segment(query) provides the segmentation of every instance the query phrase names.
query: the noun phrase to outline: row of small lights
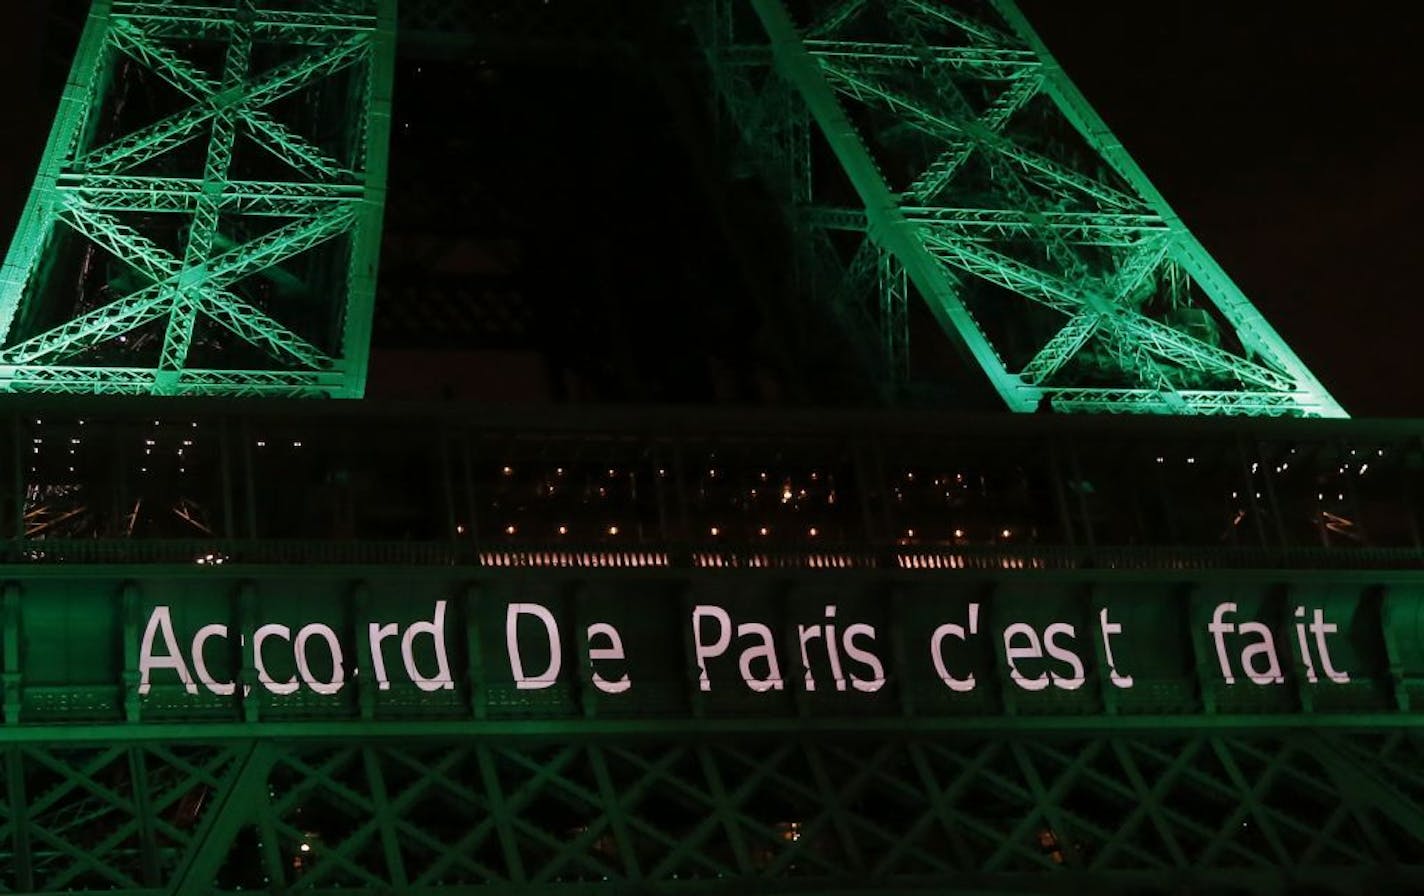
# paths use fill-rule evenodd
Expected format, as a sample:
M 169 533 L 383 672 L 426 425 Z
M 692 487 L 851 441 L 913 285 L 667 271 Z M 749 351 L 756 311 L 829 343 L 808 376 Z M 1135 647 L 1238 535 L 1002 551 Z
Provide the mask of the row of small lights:
M 514 524 L 508 524 L 504 531 L 506 535 L 512 536 L 518 534 L 518 527 Z M 605 532 L 610 536 L 618 536 L 622 530 L 616 525 L 610 525 Z M 711 526 L 708 533 L 714 537 L 720 535 L 722 531 L 719 526 Z M 817 537 L 820 533 L 819 527 L 810 527 L 806 533 L 811 537 Z M 759 536 L 768 536 L 771 531 L 770 527 L 763 526 L 758 529 Z M 569 531 L 568 525 L 560 525 L 557 531 L 560 536 L 567 535 Z M 457 526 L 457 534 L 464 534 L 465 528 L 461 526 Z
M 788 504 L 795 500 L 805 499 L 809 497 L 808 489 L 802 488 L 795 491 L 789 478 L 781 486 L 780 497 L 782 504 Z M 508 478 L 514 474 L 514 468 L 507 465 L 501 468 L 501 474 Z M 836 504 L 836 493 L 832 491 L 826 495 L 826 503 Z M 615 479 L 621 474 L 615 469 L 610 468 L 606 471 L 608 478 Z M 757 498 L 760 491 L 756 488 L 751 488 L 748 493 L 751 498 Z M 657 477 L 664 477 L 668 474 L 666 468 L 657 468 Z M 709 468 L 708 476 L 715 479 L 718 475 L 717 468 Z M 565 469 L 559 466 L 554 472 L 557 477 L 565 476 Z M 770 475 L 764 471 L 759 474 L 760 481 L 768 481 Z M 819 473 L 814 471 L 809 474 L 811 481 L 819 481 Z M 547 486 L 549 496 L 555 493 L 555 486 Z M 636 478 L 635 472 L 626 473 L 629 479 Z M 599 488 L 599 495 L 606 497 L 605 489 Z
M 942 486 L 948 479 L 947 475 L 933 479 L 934 486 Z M 964 484 L 965 478 L 964 473 L 955 473 L 954 478 L 955 484 Z M 909 482 L 915 482 L 915 473 L 907 470 L 904 474 L 904 479 Z M 714 467 L 708 469 L 708 478 L 715 478 L 719 477 L 719 471 Z M 513 475 L 514 471 L 510 465 L 504 465 L 501 472 L 507 476 Z M 809 473 L 810 481 L 818 481 L 820 475 L 816 470 Z M 764 482 L 768 480 L 769 474 L 763 470 L 759 475 L 759 479 Z M 1276 467 L 1277 472 L 1284 472 L 1289 466 L 1288 462 Z M 606 472 L 611 479 L 618 475 L 616 469 L 611 468 Z M 1195 456 L 1188 456 L 1184 459 L 1187 464 L 1196 464 Z M 1349 449 L 1349 455 L 1354 458 L 1360 454 L 1359 449 Z M 1166 457 L 1160 455 L 1155 458 L 1158 464 L 1166 464 Z M 657 476 L 666 476 L 667 472 L 665 468 L 658 468 Z M 88 423 L 84 418 L 78 418 L 76 423 L 82 427 Z M 1379 448 L 1375 452 L 1378 457 L 1385 456 L 1385 449 Z M 266 440 L 257 440 L 256 445 L 263 448 L 267 445 Z M 564 468 L 560 467 L 555 470 L 556 475 L 563 476 L 565 472 Z M 34 418 L 34 425 L 43 425 L 43 418 Z M 1259 469 L 1259 462 L 1252 462 L 1252 473 Z M 302 447 L 302 441 L 292 441 L 292 447 Z M 163 423 L 156 419 L 151 422 L 154 427 L 159 427 Z M 1348 467 L 1342 464 L 1337 471 L 1342 473 L 1347 471 Z M 190 421 L 190 426 L 196 429 L 200 425 L 195 421 Z M 1288 454 L 1295 455 L 1297 448 L 1290 448 Z M 1360 471 L 1368 467 L 1367 461 Z M 154 443 L 149 439 L 148 444 Z
M 501 474 L 507 477 L 513 476 L 515 471 L 511 465 L 506 465 L 501 468 Z M 607 471 L 608 478 L 617 478 L 620 474 L 618 470 L 610 467 Z M 718 478 L 720 472 L 715 468 L 708 468 L 708 478 Z M 819 481 L 820 475 L 818 471 L 813 471 L 808 474 L 809 479 L 813 482 Z M 758 474 L 759 480 L 763 482 L 769 481 L 769 473 L 763 471 Z M 668 474 L 666 467 L 659 467 L 655 473 L 660 477 L 664 477 Z M 558 467 L 553 471 L 556 476 L 563 477 L 567 471 L 562 467 Z M 625 475 L 632 477 L 636 475 L 636 471 L 628 471 Z M 913 480 L 913 473 L 909 477 Z
M 780 497 L 783 503 L 789 503 L 796 498 L 806 498 L 808 494 L 806 488 L 794 493 L 788 479 L 783 485 Z M 156 443 L 154 439 L 145 439 L 145 456 L 151 456 Z M 33 440 L 35 454 L 40 454 L 44 439 L 36 436 Z M 1278 474 L 1289 470 L 1289 461 L 1274 467 Z M 503 476 L 512 476 L 515 470 L 506 464 L 502 469 Z M 954 476 L 955 485 L 964 485 L 964 474 L 960 473 Z M 617 536 L 620 530 L 616 524 L 608 528 L 608 535 Z M 1362 463 L 1357 472 L 1361 476 L 1368 471 L 1368 461 Z M 907 482 L 915 482 L 915 475 L 913 471 L 903 474 Z M 947 477 L 936 477 L 933 481 L 934 486 L 941 487 Z M 707 470 L 709 478 L 718 478 L 718 470 L 714 467 Z M 518 529 L 512 524 L 506 527 L 506 534 L 514 535 Z M 617 478 L 618 470 L 611 468 L 607 471 L 608 478 Z M 268 446 L 267 440 L 255 440 L 256 447 L 263 448 Z M 815 526 L 808 529 L 809 537 L 816 537 L 819 533 Z M 303 448 L 303 442 L 294 439 L 290 444 L 294 448 Z M 760 527 L 758 535 L 769 536 L 769 527 Z M 82 445 L 80 438 L 70 438 L 70 446 Z M 712 536 L 720 535 L 719 527 L 712 526 L 709 531 Z M 1252 462 L 1252 474 L 1259 472 L 1260 462 Z M 1011 530 L 1005 529 L 1000 532 L 1004 539 L 1012 536 Z M 759 474 L 760 481 L 767 481 L 770 475 L 764 471 Z M 813 470 L 809 475 L 812 481 L 818 481 L 819 473 Z M 965 537 L 962 529 L 955 529 L 954 538 Z M 1337 472 L 1343 475 L 1349 469 L 1346 465 L 1340 465 Z M 827 503 L 835 503 L 835 493 L 831 492 L 827 497 Z M 555 474 L 561 477 L 566 473 L 563 467 L 555 469 Z M 665 477 L 667 472 L 665 468 L 658 468 L 658 477 Z M 559 526 L 559 535 L 567 535 L 567 526 Z M 1188 456 L 1184 461 L 1189 464 L 1195 464 L 1195 456 Z M 193 440 L 182 440 L 183 447 L 192 447 Z M 913 529 L 906 529 L 906 537 L 915 537 Z M 1160 465 L 1167 461 L 1163 455 L 1155 459 Z M 42 418 L 35 418 L 35 425 L 43 425 Z M 1384 457 L 1384 449 L 1377 449 L 1377 456 Z M 750 489 L 750 496 L 755 498 L 758 490 Z M 903 496 L 897 487 L 896 498 L 902 500 Z M 87 423 L 81 418 L 76 421 L 81 427 Z M 1317 493 L 1317 500 L 1324 500 L 1324 493 Z M 184 455 L 181 447 L 176 453 L 180 458 Z M 1344 501 L 1343 493 L 1338 493 L 1337 500 Z M 161 421 L 153 420 L 153 426 L 161 426 Z M 199 424 L 192 420 L 191 428 L 198 428 Z M 1357 450 L 1351 448 L 1350 455 L 1355 457 Z M 75 448 L 71 447 L 68 454 L 75 455 Z M 140 472 L 150 472 L 145 465 Z M 185 474 L 186 468 L 180 467 L 179 472 Z M 31 466 L 31 472 L 37 472 L 37 467 Z M 1239 493 L 1233 492 L 1232 497 L 1237 498 Z M 946 492 L 945 497 L 951 497 L 951 492 Z M 1296 449 L 1292 448 L 1289 453 L 1294 454 Z M 75 468 L 70 466 L 69 471 L 74 472 Z
M 68 453 L 71 457 L 76 454 L 76 446 L 82 445 L 82 439 L 75 437 L 70 437 Z M 157 443 L 155 439 L 145 439 L 145 456 L 151 456 Z M 45 440 L 41 437 L 33 437 L 33 453 L 39 455 Z M 183 439 L 182 443 L 183 447 L 177 450 L 177 456 L 182 457 L 184 453 L 184 448 L 193 446 L 194 442 L 190 439 Z M 37 426 L 41 426 L 45 423 L 42 418 L 35 418 L 33 423 Z M 87 426 L 87 420 L 80 418 L 76 421 L 79 426 Z M 158 427 L 162 425 L 160 420 L 155 419 L 151 422 L 154 427 Z M 198 422 L 190 421 L 191 428 L 195 429 L 199 428 Z M 148 466 L 142 466 L 139 470 L 143 473 L 149 473 Z M 75 472 L 75 466 L 69 465 L 68 472 Z M 186 473 L 186 467 L 180 467 L 178 473 Z M 31 465 L 30 472 L 37 472 L 37 467 Z
M 517 525 L 511 523 L 505 527 L 504 533 L 509 536 L 517 535 L 519 530 Z M 618 536 L 622 530 L 616 525 L 610 525 L 605 532 L 610 536 Z M 1004 528 L 999 531 L 999 537 L 1006 539 L 1013 537 L 1013 530 L 1009 528 Z M 722 535 L 722 528 L 714 525 L 709 527 L 708 531 L 711 536 L 716 537 Z M 957 527 L 953 532 L 953 538 L 960 539 L 966 537 L 966 530 Z M 807 535 L 814 538 L 819 536 L 821 530 L 815 526 L 807 528 Z M 770 535 L 772 527 L 762 526 L 758 528 L 758 535 L 765 537 Z M 909 528 L 903 531 L 906 538 L 915 538 L 917 529 Z M 557 530 L 560 536 L 568 535 L 569 530 L 568 525 L 560 525 Z M 457 526 L 457 534 L 465 535 L 466 527 L 462 524 Z
M 39 418 L 34 418 L 34 425 L 43 425 L 44 423 L 43 419 Z M 87 420 L 80 418 L 75 421 L 81 426 L 87 425 Z M 155 419 L 152 424 L 155 428 L 162 425 L 161 421 Z M 198 428 L 199 426 L 198 422 L 194 421 L 190 421 L 190 426 L 193 428 Z
M 513 476 L 515 471 L 512 466 L 506 465 L 501 468 L 501 475 L 508 477 Z M 613 468 L 607 469 L 607 477 L 611 479 L 619 477 L 619 472 Z M 558 467 L 554 469 L 554 474 L 559 477 L 564 477 L 566 470 L 562 467 Z M 658 468 L 657 475 L 661 477 L 666 475 L 667 472 L 665 468 Z M 629 471 L 626 475 L 631 478 L 636 476 L 636 471 Z
M 259 439 L 255 441 L 256 447 L 267 447 L 267 441 Z M 291 441 L 291 446 L 298 448 L 303 447 L 303 443 L 298 440 Z M 155 446 L 156 442 L 152 439 L 146 439 L 144 443 L 148 446 Z M 162 425 L 161 420 L 152 420 L 152 426 L 157 427 Z M 199 428 L 199 423 L 195 421 L 190 421 L 190 426 L 195 429 Z M 34 421 L 35 425 L 43 425 L 43 419 L 37 417 Z M 86 425 L 87 421 L 79 418 L 76 423 L 81 426 Z M 184 440 L 182 445 L 189 446 L 194 443 L 190 440 Z M 39 444 L 43 443 L 43 438 L 35 438 L 34 443 Z M 80 439 L 71 439 L 71 444 L 80 444 Z

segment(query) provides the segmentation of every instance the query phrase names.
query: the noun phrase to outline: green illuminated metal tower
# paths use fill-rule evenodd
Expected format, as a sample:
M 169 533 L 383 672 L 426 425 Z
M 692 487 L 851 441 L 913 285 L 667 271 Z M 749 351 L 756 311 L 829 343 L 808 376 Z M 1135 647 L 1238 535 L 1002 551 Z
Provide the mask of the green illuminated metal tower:
M 746 145 L 749 162 L 779 189 L 804 250 L 803 280 L 862 340 L 869 365 L 892 395 L 911 378 L 915 357 L 909 338 L 909 305 L 922 300 L 1012 410 L 1109 413 L 1345 416 L 1340 407 L 1190 233 L 1062 71 L 1010 0 L 945 4 L 936 0 L 846 0 L 816 5 L 817 16 L 796 22 L 780 0 L 710 0 L 699 28 L 719 90 Z
M 707 0 L 690 5 L 722 100 L 730 109 L 751 164 L 780 192 L 798 240 L 801 285 L 863 345 L 866 366 L 892 400 L 912 384 L 911 306 L 921 301 L 1013 411 L 1334 416 L 1345 413 L 1183 225 L 1050 56 L 1012 3 L 842 2 L 825 5 L 814 21 L 796 22 L 778 0 Z M 29 204 L 0 275 L 0 388 L 13 391 L 358 397 L 364 385 L 386 164 L 394 21 L 390 3 L 263 4 L 235 2 L 202 6 L 100 1 L 94 5 Z M 171 108 L 135 111 L 128 89 L 141 76 L 166 84 Z M 415 3 L 416 23 L 452 13 Z
M 0 273 L 0 390 L 101 394 L 359 396 L 364 389 L 386 173 L 395 22 L 391 0 L 326 0 L 320 3 L 259 3 L 253 0 L 184 4 L 95 0 L 28 203 Z
M 1340 416 L 1336 405 L 1204 253 L 1095 119 L 1006 0 L 624 1 L 616 6 L 579 0 L 401 0 L 355 0 L 96 1 L 41 174 L 4 271 L 4 389 L 80 393 L 0 397 L 0 893 L 621 896 L 1003 894 L 1374 896 L 1417 892 L 1424 860 L 1424 421 L 1188 420 L 1184 415 Z M 796 285 L 861 337 L 865 364 L 892 400 L 916 383 L 915 301 L 969 348 L 1014 411 L 1050 406 L 1081 417 L 865 411 L 208 400 L 215 395 L 359 395 L 367 351 L 394 56 L 447 87 L 558 57 L 560 87 L 576 54 L 656 80 L 655 46 L 693 58 L 705 53 L 743 163 L 776 189 L 794 238 Z M 428 106 L 445 126 L 455 105 L 443 92 Z M 428 181 L 446 192 L 451 168 L 431 165 Z M 1175 413 L 1163 419 L 1112 419 L 1102 412 Z M 490 88 L 526 106 L 531 87 Z

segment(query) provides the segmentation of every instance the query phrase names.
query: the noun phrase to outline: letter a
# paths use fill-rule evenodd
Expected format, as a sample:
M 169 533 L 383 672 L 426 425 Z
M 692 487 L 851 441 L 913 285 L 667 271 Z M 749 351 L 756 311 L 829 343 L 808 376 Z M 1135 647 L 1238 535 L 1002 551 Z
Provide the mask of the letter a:
M 744 649 L 739 660 L 739 669 L 743 680 L 749 689 L 755 692 L 765 692 L 769 690 L 781 690 L 784 686 L 775 649 L 772 633 L 769 627 L 760 623 L 741 623 L 737 628 L 738 637 L 755 637 L 760 639 L 761 644 Z M 752 664 L 758 658 L 765 663 L 767 672 L 764 677 L 756 675 Z
M 140 680 L 138 691 L 140 695 L 148 694 L 151 688 L 150 672 L 159 669 L 172 669 L 176 671 L 188 694 L 196 696 L 198 689 L 182 657 L 172 625 L 169 608 L 165 606 L 156 606 L 151 614 L 141 640 L 139 664 Z M 165 656 L 154 656 L 153 650 L 155 634 L 162 636 L 166 652 Z
M 1241 655 L 1241 663 L 1248 677 L 1254 684 L 1261 685 L 1281 684 L 1284 680 L 1281 670 L 1271 631 L 1265 624 L 1258 622 L 1244 622 L 1239 625 L 1238 632 L 1242 635 L 1254 635 L 1259 637 L 1259 642 L 1243 649 Z M 1258 656 L 1265 656 L 1265 668 L 1258 668 L 1255 661 Z

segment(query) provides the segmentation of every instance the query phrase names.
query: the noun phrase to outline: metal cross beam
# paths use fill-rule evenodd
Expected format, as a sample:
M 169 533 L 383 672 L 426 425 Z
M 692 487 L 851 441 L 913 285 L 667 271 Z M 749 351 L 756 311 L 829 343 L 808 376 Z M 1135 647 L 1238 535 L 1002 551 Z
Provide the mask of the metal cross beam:
M 1135 893 L 1193 882 L 1193 893 L 1274 892 L 1304 877 L 1331 894 L 1367 894 L 1417 880 L 1421 867 L 1419 741 L 1403 735 L 1161 733 L 1156 735 L 810 736 L 749 730 L 737 739 L 649 735 L 633 740 L 532 733 L 495 739 L 373 738 L 359 744 L 316 739 L 96 743 L 80 741 L 13 744 L 0 753 L 0 885 L 8 891 L 178 893 L 225 891 L 451 893 L 492 887 L 513 894 L 651 892 L 778 892 L 788 887 L 851 894 L 972 888 L 983 893 L 1061 892 Z
M 819 137 L 789 170 L 799 182 L 780 191 L 793 219 L 817 228 L 860 230 L 903 268 L 909 285 L 1012 409 L 1084 412 L 1344 416 L 1342 409 L 1202 248 L 1067 78 L 1010 0 L 978 4 L 849 0 L 824 4 L 815 18 L 797 22 L 781 0 L 710 0 L 698 31 L 717 87 L 750 150 L 773 160 L 788 158 L 770 109 L 777 81 L 800 99 L 796 114 L 815 123 Z M 882 301 L 877 376 L 892 384 L 904 379 L 903 317 Z M 817 262 L 843 272 L 846 260 L 821 253 Z M 761 166 L 773 180 L 789 166 L 779 163 Z
M 395 20 L 391 0 L 342 0 L 299 12 L 254 0 L 225 4 L 170 4 L 98 0 L 91 9 L 39 174 L 0 274 L 0 391 L 358 397 L 364 390 L 386 174 Z M 143 124 L 125 115 L 122 95 L 142 88 L 164 103 L 156 86 L 134 87 L 140 78 L 167 86 L 167 115 Z M 55 258 L 80 258 L 78 282 L 60 274 Z

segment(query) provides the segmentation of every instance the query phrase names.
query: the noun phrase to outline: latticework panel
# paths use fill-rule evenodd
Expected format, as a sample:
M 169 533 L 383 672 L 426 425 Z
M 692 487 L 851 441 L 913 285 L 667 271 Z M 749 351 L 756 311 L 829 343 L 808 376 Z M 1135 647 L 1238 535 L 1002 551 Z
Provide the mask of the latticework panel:
M 710 739 L 650 732 L 620 740 L 557 737 L 320 743 L 247 742 L 226 746 L 26 746 L 6 752 L 0 883 L 6 891 L 79 891 L 434 892 L 476 887 L 504 892 L 903 892 L 972 886 L 976 892 L 1087 892 L 1184 893 L 1291 892 L 1303 881 L 1325 893 L 1382 893 L 1424 874 L 1419 740 L 1411 735 L 1322 733 L 1083 735 L 1016 737 L 751 734 Z
M 1115 413 L 1343 416 L 1343 411 L 1186 228 L 1066 76 L 1010 0 L 783 3 L 779 0 L 709 0 L 691 5 L 717 90 L 758 173 L 780 196 L 803 249 L 804 289 L 862 340 L 871 370 L 895 393 L 919 370 L 933 371 L 936 339 L 909 345 L 909 310 L 916 295 L 1012 410 Z
M 364 387 L 385 187 L 394 47 L 394 4 L 377 0 L 334 0 L 316 6 L 243 0 L 188 5 L 98 0 L 92 6 L 30 198 L 0 274 L 0 390 L 98 394 L 359 395 Z

